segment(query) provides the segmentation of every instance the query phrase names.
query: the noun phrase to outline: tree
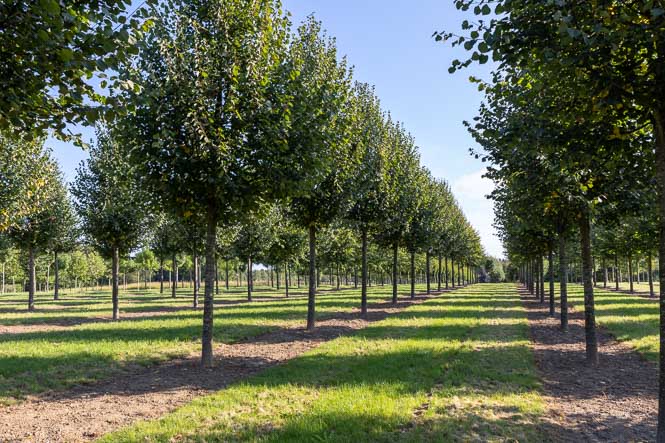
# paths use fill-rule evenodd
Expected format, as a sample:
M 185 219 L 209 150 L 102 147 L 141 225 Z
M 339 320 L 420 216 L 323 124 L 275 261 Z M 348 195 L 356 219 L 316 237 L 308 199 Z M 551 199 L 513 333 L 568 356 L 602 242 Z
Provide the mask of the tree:
M 651 163 L 655 169 L 659 195 L 658 203 L 660 219 L 660 256 L 665 257 L 665 96 L 661 86 L 665 77 L 665 16 L 661 2 L 643 1 L 634 2 L 604 1 L 590 9 L 586 4 L 571 2 L 541 2 L 533 0 L 497 2 L 495 12 L 499 13 L 499 17 L 480 22 L 477 26 L 466 21 L 464 27 L 471 30 L 469 35 L 455 38 L 455 43 L 474 51 L 472 57 L 465 62 L 454 61 L 451 71 L 470 64 L 472 60 L 487 61 L 490 53 L 495 60 L 500 61 L 500 68 L 513 67 L 515 72 L 523 72 L 535 63 L 539 64 L 549 72 L 548 81 L 541 85 L 549 88 L 549 80 L 562 91 L 592 105 L 592 109 L 583 108 L 584 114 L 573 107 L 560 108 L 558 114 L 559 119 L 568 122 L 591 122 L 611 126 L 610 135 L 597 134 L 596 143 L 587 145 L 585 151 L 602 159 L 603 142 L 631 135 L 645 127 L 651 132 L 653 141 L 645 151 L 644 145 L 633 144 L 632 155 L 622 158 L 629 165 L 633 155 L 640 156 L 655 149 L 656 158 Z M 665 352 L 660 352 L 660 360 L 658 442 L 665 442 Z M 661 342 L 665 341 L 665 260 L 660 260 L 661 294 Z M 492 9 L 487 4 L 475 6 L 474 13 L 489 15 Z M 468 1 L 457 1 L 458 8 L 469 9 L 473 3 Z M 583 245 L 585 271 L 588 271 L 588 247 Z M 585 296 L 588 292 L 589 272 L 585 272 Z M 452 34 L 439 34 L 438 39 L 453 38 Z M 581 225 L 583 243 L 589 237 Z
M 343 112 L 349 104 L 350 76 L 345 61 L 339 62 L 334 41 L 326 38 L 322 33 L 320 24 L 311 17 L 300 28 L 291 45 L 288 58 L 289 71 L 294 74 L 294 80 L 287 82 L 287 93 L 293 97 L 293 106 L 287 136 L 287 143 L 294 152 L 307 152 L 304 162 L 300 160 L 296 163 L 305 166 L 294 172 L 297 176 L 293 184 L 297 191 L 291 201 L 290 210 L 291 216 L 297 223 L 308 231 L 309 251 L 309 276 L 307 329 L 312 330 L 315 326 L 316 264 L 316 231 L 331 222 L 345 211 L 348 200 L 348 182 L 351 170 L 351 146 L 348 139 L 349 117 Z
M 27 208 L 31 208 L 26 214 L 10 227 L 9 233 L 14 243 L 25 251 L 28 256 L 28 310 L 34 310 L 34 297 L 36 290 L 36 276 L 35 265 L 36 255 L 48 247 L 49 242 L 53 237 L 53 230 L 56 225 L 55 218 L 58 214 L 58 204 L 59 190 L 64 186 L 61 182 L 62 178 L 55 162 L 51 159 L 49 151 L 43 149 L 36 157 L 37 163 L 42 167 L 32 172 L 32 180 L 41 184 L 34 192 L 29 192 L 23 196 Z
M 39 205 L 44 203 L 38 199 L 47 197 L 48 193 L 41 190 L 48 184 L 38 172 L 51 167 L 51 161 L 49 156 L 44 154 L 42 140 L 28 140 L 22 137 L 0 131 L 0 181 L 2 185 L 0 189 L 0 232 L 5 231 L 20 222 L 22 218 L 28 215 Z
M 118 299 L 119 283 L 118 279 L 120 256 L 128 254 L 138 243 L 146 227 L 146 214 L 145 199 L 140 187 L 134 178 L 134 167 L 124 154 L 112 132 L 101 129 L 97 133 L 97 143 L 90 151 L 90 158 L 79 166 L 75 182 L 72 187 L 72 193 L 75 198 L 75 208 L 82 222 L 83 231 L 92 245 L 105 257 L 112 259 L 112 288 L 113 320 L 119 320 L 119 308 Z
M 53 253 L 54 273 L 54 300 L 58 300 L 59 296 L 60 281 L 59 268 L 59 254 L 72 251 L 76 246 L 79 237 L 78 222 L 68 192 L 61 179 L 56 182 L 51 209 L 53 213 L 50 229 L 51 230 L 50 237 L 48 241 L 48 249 Z
M 123 0 L 86 0 L 74 2 L 63 2 L 55 0 L 33 1 L 8 0 L 0 3 L 0 27 L 4 30 L 0 35 L 0 59 L 4 60 L 0 67 L 0 131 L 14 131 L 29 139 L 42 137 L 51 128 L 60 138 L 71 139 L 66 124 L 92 123 L 102 115 L 110 116 L 120 108 L 115 101 L 99 93 L 96 89 L 93 77 L 102 78 L 102 88 L 109 79 L 114 86 L 132 87 L 111 76 L 108 80 L 105 71 L 114 69 L 136 50 L 135 44 L 141 33 L 150 26 L 150 20 L 145 20 L 147 9 L 142 5 L 154 3 L 149 0 L 130 12 L 131 1 Z M 101 108 L 93 106 L 96 102 L 107 106 Z
M 270 207 L 261 207 L 256 211 L 247 213 L 240 225 L 240 228 L 233 244 L 233 248 L 235 255 L 247 265 L 247 291 L 248 301 L 252 301 L 253 281 L 253 263 L 257 258 L 260 259 L 273 241 L 272 234 L 274 230 L 273 226 L 275 222 L 275 214 Z
M 345 218 L 360 232 L 361 246 L 361 316 L 366 318 L 367 312 L 368 257 L 368 236 L 375 233 L 384 217 L 388 190 L 386 184 L 386 159 L 388 146 L 386 142 L 386 129 L 385 118 L 381 110 L 379 101 L 371 87 L 367 84 L 357 83 L 354 90 L 354 111 L 358 116 L 355 120 L 352 130 L 357 155 L 361 166 L 355 169 L 351 186 L 352 190 L 352 198 L 350 207 Z
M 281 93 L 279 74 L 283 66 L 288 20 L 281 14 L 279 1 L 217 0 L 204 3 L 173 0 L 156 11 L 156 23 L 143 45 L 137 67 L 121 74 L 144 86 L 140 94 L 129 91 L 128 100 L 135 104 L 136 111 L 122 121 L 133 162 L 141 166 L 142 185 L 182 218 L 198 217 L 206 223 L 206 269 L 202 340 L 202 366 L 212 366 L 213 310 L 217 228 L 221 221 L 233 221 L 233 217 L 253 209 L 261 200 L 284 192 L 290 186 L 277 179 L 276 172 L 284 174 L 282 166 L 298 164 L 283 138 L 284 115 L 289 105 Z
M 387 123 L 388 127 L 387 142 L 389 146 L 386 161 L 386 197 L 385 215 L 375 237 L 378 243 L 382 246 L 392 248 L 393 256 L 392 282 L 393 286 L 392 303 L 397 303 L 397 280 L 398 251 L 404 240 L 404 236 L 408 230 L 412 218 L 415 214 L 418 203 L 417 196 L 414 187 L 415 180 L 420 170 L 419 159 L 413 138 L 406 133 L 402 125 L 392 123 L 389 119 Z

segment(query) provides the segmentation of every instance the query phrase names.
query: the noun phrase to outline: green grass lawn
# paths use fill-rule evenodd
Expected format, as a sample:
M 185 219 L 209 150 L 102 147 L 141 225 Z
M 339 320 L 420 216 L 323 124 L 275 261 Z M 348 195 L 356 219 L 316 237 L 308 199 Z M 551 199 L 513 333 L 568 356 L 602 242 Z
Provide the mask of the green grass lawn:
M 26 395 L 53 389 L 62 389 L 72 385 L 101 379 L 136 365 L 145 365 L 172 358 L 199 352 L 202 311 L 187 308 L 191 305 L 191 289 L 181 289 L 178 298 L 172 299 L 168 293 L 160 296 L 157 290 L 139 291 L 134 290 L 120 295 L 121 313 L 143 313 L 151 315 L 140 318 L 127 318 L 116 323 L 105 321 L 90 322 L 51 331 L 27 331 L 9 334 L 0 334 L 0 403 L 10 403 Z M 220 303 L 215 310 L 215 341 L 229 343 L 279 328 L 305 324 L 306 314 L 306 299 L 301 289 L 300 296 L 284 301 L 283 292 L 262 288 L 254 294 L 263 301 L 251 303 L 221 304 L 246 300 L 244 289 L 231 289 L 215 298 Z M 51 294 L 37 294 L 35 313 L 26 311 L 25 294 L 11 294 L 0 297 L 0 328 L 37 324 L 41 325 L 60 324 L 64 321 L 84 321 L 112 315 L 109 291 L 88 291 L 83 293 L 64 294 L 61 300 L 53 301 Z M 318 296 L 317 312 L 321 319 L 339 312 L 349 312 L 360 305 L 359 290 L 351 289 L 337 292 L 325 291 Z M 390 299 L 390 286 L 370 288 L 370 303 Z M 401 295 L 408 292 L 407 286 L 402 286 Z
M 604 290 L 600 287 L 594 287 L 596 316 L 598 324 L 604 327 L 619 340 L 627 343 L 651 361 L 657 361 L 659 344 L 659 307 L 657 299 L 650 299 L 634 295 Z M 583 296 L 583 288 L 579 285 L 569 285 L 569 300 L 574 303 L 577 310 L 584 311 Z M 558 284 L 556 295 L 558 300 Z
M 437 297 L 370 326 L 350 336 L 338 338 L 280 366 L 274 367 L 213 395 L 202 397 L 157 421 L 144 422 L 105 437 L 102 441 L 291 441 L 295 442 L 428 441 L 543 441 L 546 437 L 540 434 L 539 419 L 544 409 L 528 338 L 528 324 L 514 285 L 477 285 Z

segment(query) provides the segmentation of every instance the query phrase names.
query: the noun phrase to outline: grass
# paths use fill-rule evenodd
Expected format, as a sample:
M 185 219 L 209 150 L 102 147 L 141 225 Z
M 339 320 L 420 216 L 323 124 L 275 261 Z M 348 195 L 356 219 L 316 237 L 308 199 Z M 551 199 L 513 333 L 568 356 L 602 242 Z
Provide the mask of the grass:
M 594 291 L 596 317 L 598 324 L 604 327 L 619 340 L 625 342 L 651 361 L 657 361 L 659 353 L 659 305 L 656 298 L 650 299 L 634 295 L 605 290 L 597 286 Z M 583 300 L 583 288 L 579 285 L 569 285 L 569 300 L 574 303 L 577 309 L 583 311 L 584 307 Z
M 397 441 L 409 442 L 432 441 L 544 441 L 538 422 L 544 409 L 528 338 L 528 325 L 514 285 L 476 285 L 432 299 L 370 326 L 350 336 L 338 338 L 280 366 L 274 367 L 213 395 L 202 397 L 159 420 L 143 422 L 102 438 L 104 442 L 139 441 L 275 441 L 310 442 Z
M 53 389 L 65 389 L 70 386 L 106 378 L 138 365 L 148 365 L 164 360 L 199 352 L 202 311 L 189 308 L 191 301 L 190 289 L 182 289 L 175 300 L 167 293 L 160 296 L 157 290 L 131 291 L 121 294 L 121 315 L 130 313 L 143 316 L 123 319 L 119 322 L 100 321 L 102 316 L 108 318 L 112 312 L 109 291 L 92 291 L 65 295 L 55 302 L 50 294 L 38 294 L 36 301 L 37 311 L 27 313 L 24 294 L 10 294 L 0 297 L 0 329 L 33 325 L 70 325 L 60 330 L 36 330 L 0 335 L 0 403 L 12 403 L 28 394 L 34 394 Z M 219 304 L 215 312 L 215 341 L 230 343 L 283 327 L 305 324 L 307 305 L 303 292 L 292 291 L 293 298 L 284 301 L 283 293 L 261 287 L 254 294 L 261 302 L 245 303 L 244 289 L 232 289 L 216 297 Z M 317 299 L 317 312 L 320 319 L 341 312 L 350 312 L 359 305 L 359 290 L 352 289 L 336 292 L 323 292 Z M 387 286 L 370 288 L 370 303 L 389 299 L 391 289 Z M 402 295 L 407 292 L 406 286 L 401 288 Z M 76 325 L 70 322 L 87 322 Z

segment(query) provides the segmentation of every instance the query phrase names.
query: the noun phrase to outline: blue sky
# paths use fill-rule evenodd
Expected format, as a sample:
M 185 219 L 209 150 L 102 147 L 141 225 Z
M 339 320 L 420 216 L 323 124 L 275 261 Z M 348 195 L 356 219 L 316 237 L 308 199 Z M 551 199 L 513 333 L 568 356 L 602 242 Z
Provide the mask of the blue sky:
M 464 51 L 434 41 L 431 34 L 437 30 L 458 30 L 465 16 L 454 8 L 453 0 L 283 0 L 285 8 L 292 13 L 292 20 L 295 26 L 312 13 L 321 21 L 328 34 L 336 38 L 339 52 L 346 55 L 354 70 L 356 80 L 374 84 L 384 107 L 413 134 L 420 149 L 422 161 L 435 176 L 447 179 L 474 228 L 480 232 L 485 249 L 491 255 L 502 256 L 502 249 L 492 227 L 493 216 L 492 205 L 483 196 L 492 190 L 491 182 L 481 178 L 484 165 L 469 155 L 468 149 L 476 145 L 461 123 L 475 115 L 482 97 L 474 85 L 467 80 L 470 75 L 486 77 L 490 68 L 476 66 L 452 75 L 447 72 L 451 60 L 465 56 Z M 76 165 L 87 155 L 74 146 L 52 141 L 50 142 L 68 180 L 74 178 Z

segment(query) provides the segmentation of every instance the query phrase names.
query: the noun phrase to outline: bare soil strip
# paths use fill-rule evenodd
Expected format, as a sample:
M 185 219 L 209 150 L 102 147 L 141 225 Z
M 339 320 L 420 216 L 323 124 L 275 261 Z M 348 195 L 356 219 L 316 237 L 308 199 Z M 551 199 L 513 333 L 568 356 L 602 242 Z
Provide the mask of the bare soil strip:
M 569 314 L 569 331 L 561 332 L 559 316 L 549 318 L 547 304 L 541 304 L 525 291 L 520 289 L 520 294 L 527 310 L 535 358 L 543 383 L 544 396 L 550 408 L 545 419 L 553 441 L 572 442 L 596 442 L 619 441 L 624 442 L 655 441 L 656 433 L 658 372 L 656 366 L 643 358 L 630 347 L 616 340 L 602 328 L 598 329 L 600 364 L 596 367 L 589 367 L 585 360 L 584 323 L 583 313 L 572 309 Z
M 0 441 L 69 442 L 88 441 L 139 420 L 158 418 L 197 397 L 217 391 L 236 381 L 240 380 L 271 366 L 285 362 L 327 341 L 363 328 L 373 322 L 381 320 L 415 303 L 421 303 L 431 297 L 419 296 L 415 299 L 401 299 L 397 306 L 382 304 L 370 305 L 369 314 L 366 320 L 358 318 L 358 314 L 342 314 L 319 321 L 315 331 L 309 332 L 301 328 L 282 329 L 230 345 L 219 344 L 216 348 L 217 365 L 211 369 L 201 369 L 198 364 L 198 355 L 127 373 L 104 382 L 77 386 L 65 392 L 54 392 L 32 397 L 19 404 L 0 409 Z

